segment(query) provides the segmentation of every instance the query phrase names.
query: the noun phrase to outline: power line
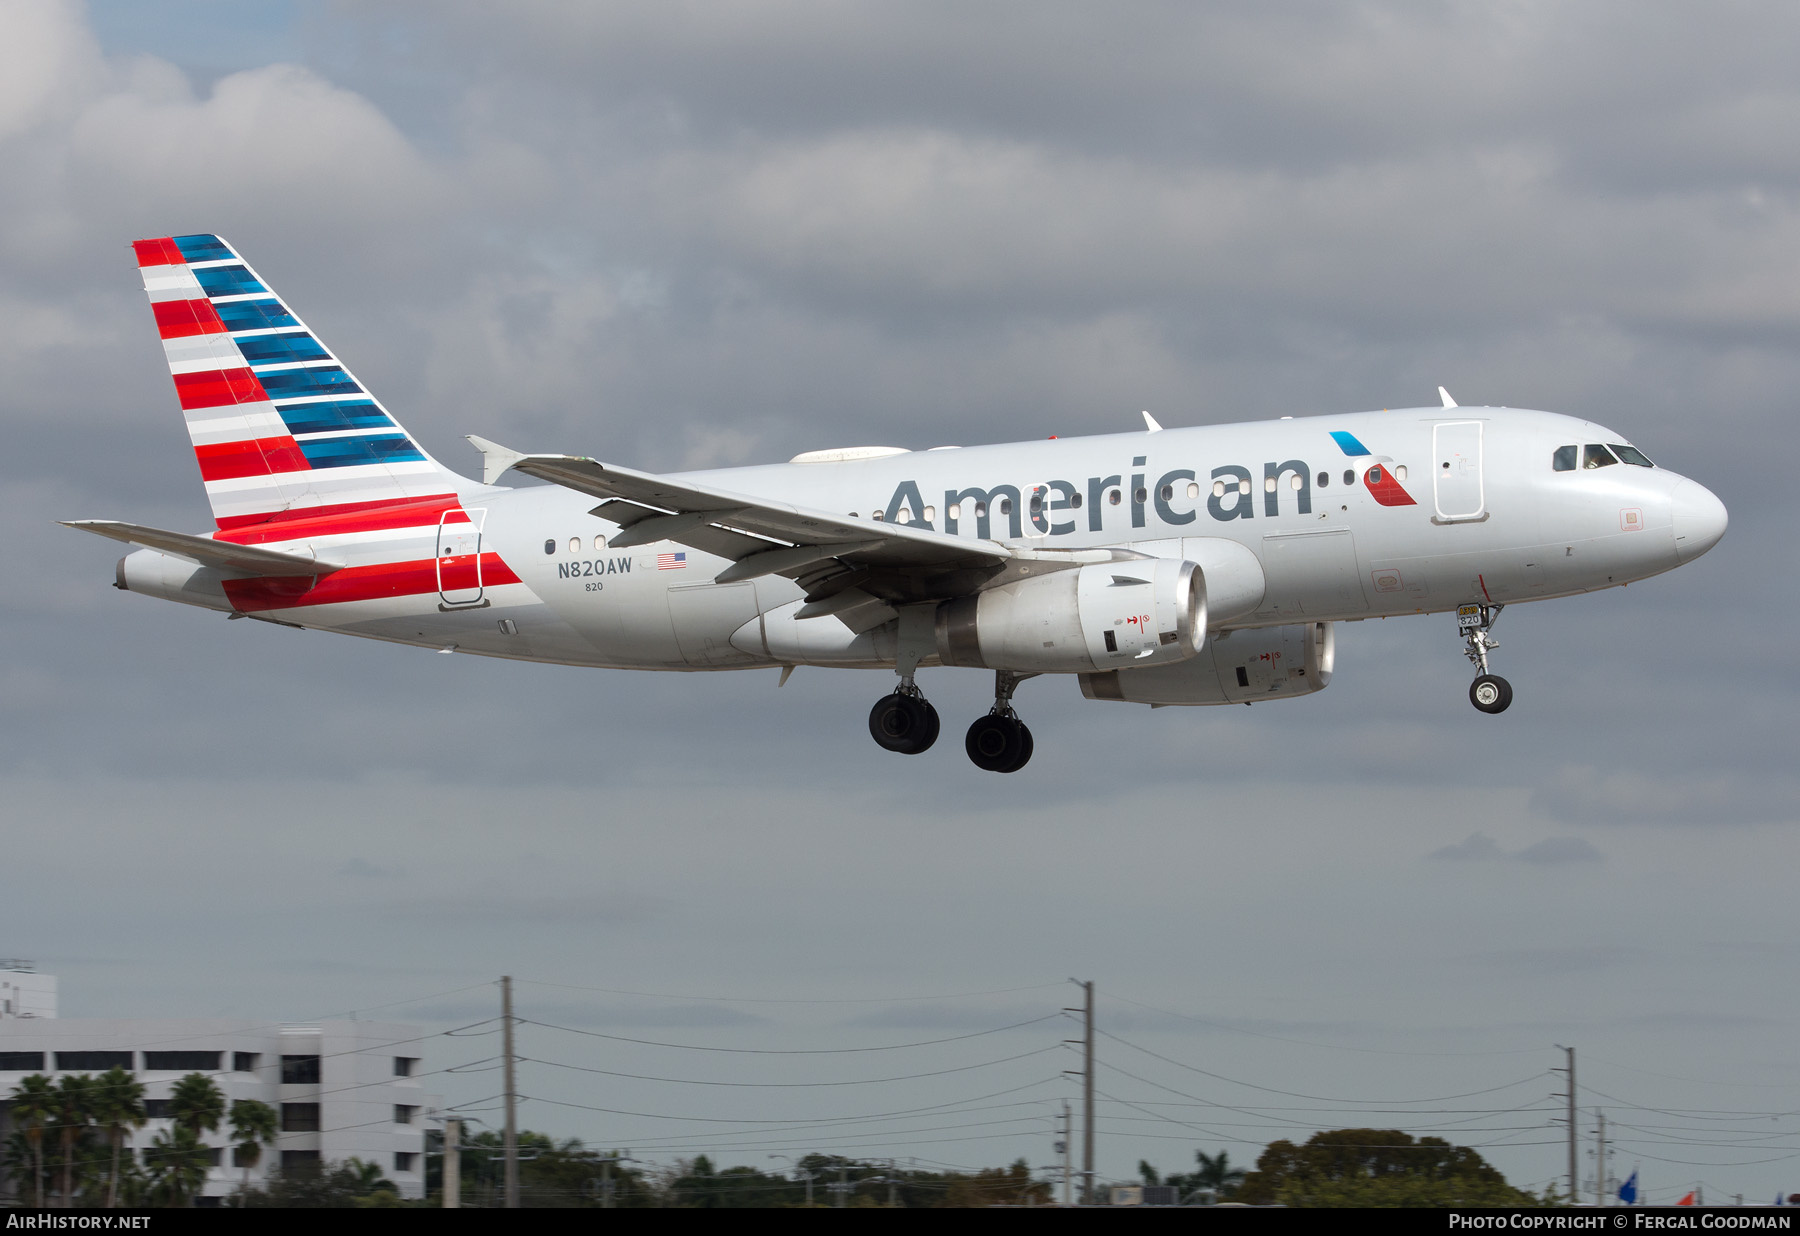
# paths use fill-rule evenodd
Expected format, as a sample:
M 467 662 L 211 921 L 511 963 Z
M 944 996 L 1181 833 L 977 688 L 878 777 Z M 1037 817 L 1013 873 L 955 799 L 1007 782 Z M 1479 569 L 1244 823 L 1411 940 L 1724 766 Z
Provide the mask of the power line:
M 1037 1024 L 1062 1016 L 1058 1012 L 999 1027 L 967 1034 L 923 1041 L 867 1047 L 827 1049 L 750 1049 L 661 1042 L 574 1028 L 523 1018 L 516 1018 L 516 1022 L 612 1041 L 684 1050 L 737 1054 L 780 1055 L 817 1055 L 848 1054 L 906 1049 L 967 1040 Z
M 647 998 L 721 1003 L 824 1005 L 885 1003 L 894 1004 L 970 998 L 1020 993 L 1062 987 L 1062 983 L 1048 983 L 1009 988 L 909 997 L 805 998 L 702 996 L 638 991 L 585 986 L 540 980 L 517 979 L 516 982 L 545 987 Z
M 628 1073 L 520 1056 L 520 1063 L 536 1063 L 575 1071 L 636 1080 L 645 1080 L 665 1083 L 740 1088 L 814 1088 L 877 1084 L 914 1080 L 982 1069 L 1033 1057 L 1049 1052 L 1062 1050 L 1062 1044 L 1053 1045 L 986 1062 L 926 1072 L 869 1079 L 799 1082 L 735 1082 L 666 1077 Z

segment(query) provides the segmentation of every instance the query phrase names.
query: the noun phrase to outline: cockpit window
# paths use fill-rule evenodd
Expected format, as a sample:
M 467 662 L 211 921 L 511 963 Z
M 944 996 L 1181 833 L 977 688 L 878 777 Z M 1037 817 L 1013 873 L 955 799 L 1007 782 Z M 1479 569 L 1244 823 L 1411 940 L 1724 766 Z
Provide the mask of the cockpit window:
M 1558 472 L 1576 470 L 1579 448 L 1574 445 L 1568 445 L 1559 448 L 1554 452 L 1553 461 L 1554 470 Z
M 1653 463 L 1636 448 L 1626 444 L 1609 444 L 1612 451 L 1623 463 L 1647 468 L 1654 467 Z
M 1604 445 L 1596 444 L 1589 444 L 1584 447 L 1583 465 L 1584 469 L 1593 469 L 1616 465 L 1618 461 Z

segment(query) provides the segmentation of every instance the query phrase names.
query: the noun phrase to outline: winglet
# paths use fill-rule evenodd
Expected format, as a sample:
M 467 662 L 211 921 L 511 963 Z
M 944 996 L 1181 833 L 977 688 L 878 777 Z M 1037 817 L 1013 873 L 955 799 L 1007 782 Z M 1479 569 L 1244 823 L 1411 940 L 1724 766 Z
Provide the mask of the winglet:
M 1442 401 L 1443 408 L 1448 409 L 1453 409 L 1459 406 L 1442 385 L 1437 388 Z
M 494 485 L 499 477 L 520 460 L 527 458 L 526 453 L 517 452 L 476 435 L 466 435 L 467 440 L 483 455 L 483 484 Z
M 1163 428 L 1151 414 L 1147 409 L 1141 412 L 1147 427 L 1147 432 L 1153 433 L 1162 431 Z

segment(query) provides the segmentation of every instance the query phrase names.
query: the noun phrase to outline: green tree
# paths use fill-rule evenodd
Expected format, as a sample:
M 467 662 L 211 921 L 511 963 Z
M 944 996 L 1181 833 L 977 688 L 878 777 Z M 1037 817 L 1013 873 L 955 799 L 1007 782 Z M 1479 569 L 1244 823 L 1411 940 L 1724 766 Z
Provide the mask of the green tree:
M 1301 1147 L 1285 1140 L 1270 1143 L 1236 1194 L 1237 1200 L 1257 1204 L 1281 1203 L 1290 1206 L 1510 1206 L 1539 1204 L 1533 1195 L 1507 1185 L 1501 1173 L 1486 1163 L 1476 1151 L 1431 1136 L 1416 1140 L 1401 1130 L 1345 1129 L 1317 1133 Z
M 118 1205 L 122 1145 L 127 1128 L 141 1128 L 147 1120 L 143 1086 L 131 1073 L 120 1067 L 116 1066 L 95 1078 L 92 1099 L 93 1121 L 105 1130 L 111 1151 L 111 1160 L 105 1205 L 112 1208 Z
M 188 1129 L 198 1137 L 203 1133 L 217 1131 L 225 1116 L 226 1102 L 224 1093 L 212 1079 L 203 1073 L 195 1072 L 186 1075 L 177 1081 L 171 1092 L 169 1111 L 176 1124 Z
M 74 1207 L 76 1152 L 76 1141 L 92 1121 L 94 1078 L 87 1074 L 64 1074 L 59 1080 L 55 1090 L 55 1118 L 62 1155 L 60 1192 L 63 1206 L 68 1209 Z
M 24 1134 L 33 1159 L 32 1180 L 36 1206 L 41 1209 L 44 1205 L 43 1136 L 47 1126 L 57 1115 L 56 1089 L 49 1076 L 42 1074 L 32 1074 L 20 1080 L 10 1100 L 13 1122 Z
M 240 1196 L 248 1193 L 250 1172 L 259 1163 L 264 1147 L 274 1144 L 278 1131 L 278 1117 L 274 1108 L 258 1100 L 240 1099 L 232 1102 L 229 1111 L 230 1130 L 237 1161 L 243 1168 L 243 1181 Z
M 150 1196 L 156 1204 L 187 1207 L 204 1184 L 211 1159 L 211 1150 L 201 1142 L 195 1130 L 185 1124 L 177 1123 L 157 1135 L 145 1152 L 145 1164 L 150 1180 Z

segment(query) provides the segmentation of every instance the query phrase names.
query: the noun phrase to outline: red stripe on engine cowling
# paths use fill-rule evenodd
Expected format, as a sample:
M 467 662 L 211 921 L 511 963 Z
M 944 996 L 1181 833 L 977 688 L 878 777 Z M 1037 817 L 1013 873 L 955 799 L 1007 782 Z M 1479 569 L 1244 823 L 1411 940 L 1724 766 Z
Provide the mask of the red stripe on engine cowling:
M 304 576 L 222 580 L 225 593 L 238 611 L 249 612 L 433 594 L 439 592 L 437 559 L 422 560 L 346 568 L 321 577 Z M 492 551 L 481 554 L 482 586 L 491 587 L 520 582 L 515 573 Z M 463 563 L 464 559 L 451 559 L 450 563 Z
M 204 482 L 308 470 L 310 465 L 292 437 L 278 437 L 258 440 L 248 440 L 196 446 L 195 450 Z
M 350 533 L 436 526 L 442 517 L 448 523 L 468 522 L 468 516 L 460 511 L 455 493 L 419 498 L 392 499 L 287 510 L 270 515 L 235 516 L 221 523 L 222 532 L 214 539 L 240 544 L 257 544 L 275 541 L 297 540 Z
M 211 370 L 173 375 L 181 407 L 186 410 L 253 402 L 265 402 L 268 398 L 252 369 L 245 368 Z
M 161 336 L 164 340 L 204 334 L 222 333 L 227 330 L 208 299 L 152 303 L 152 307 Z
M 147 239 L 134 241 L 133 246 L 140 268 L 154 266 L 183 265 L 187 262 L 171 236 L 166 238 Z

